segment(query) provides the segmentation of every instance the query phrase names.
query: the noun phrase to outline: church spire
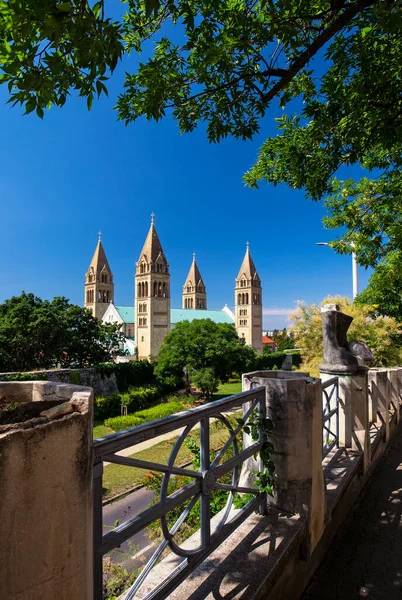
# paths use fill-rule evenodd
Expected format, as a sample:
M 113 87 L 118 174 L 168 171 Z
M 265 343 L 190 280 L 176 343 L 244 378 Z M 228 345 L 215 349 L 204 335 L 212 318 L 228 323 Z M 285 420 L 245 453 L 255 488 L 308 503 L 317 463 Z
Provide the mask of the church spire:
M 237 279 L 240 279 L 243 275 L 247 279 L 259 278 L 258 277 L 257 271 L 250 253 L 249 243 L 247 240 L 246 245 L 246 252 L 241 266 L 238 274 Z
M 154 213 L 151 213 L 151 224 L 137 264 L 144 260 L 147 264 L 156 263 L 159 258 L 159 261 L 168 266 L 167 260 L 166 260 L 158 234 L 157 234 L 154 222 Z
M 101 232 L 98 232 L 98 242 L 86 275 L 84 302 L 84 306 L 91 310 L 94 316 L 101 320 L 110 303 L 114 301 L 114 289 L 113 274 L 109 265 L 101 239 Z
M 150 227 L 136 266 L 135 283 L 135 337 L 139 359 L 158 356 L 159 349 L 170 329 L 170 281 L 169 266 L 154 224 L 154 213 L 152 213 Z
M 254 347 L 258 354 L 262 354 L 262 295 L 261 282 L 254 263 L 250 253 L 249 242 L 246 242 L 246 252 L 236 280 L 235 293 L 235 317 L 236 329 L 239 337 L 243 339 L 247 345 Z
M 206 288 L 196 262 L 196 256 L 193 252 L 193 260 L 183 287 L 182 306 L 185 309 L 193 308 L 194 309 L 206 309 L 207 305 L 206 300 Z

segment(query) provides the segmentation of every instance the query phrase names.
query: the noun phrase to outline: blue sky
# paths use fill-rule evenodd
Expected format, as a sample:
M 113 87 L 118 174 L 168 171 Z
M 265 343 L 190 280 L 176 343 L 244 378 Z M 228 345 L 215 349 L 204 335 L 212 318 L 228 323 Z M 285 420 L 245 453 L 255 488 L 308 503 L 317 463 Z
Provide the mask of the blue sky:
M 101 229 L 104 246 L 115 277 L 115 299 L 117 304 L 132 304 L 134 268 L 149 226 L 151 212 L 156 213 L 155 224 L 171 268 L 172 307 L 181 306 L 181 291 L 194 251 L 207 288 L 209 308 L 234 307 L 234 281 L 242 261 L 247 239 L 263 286 L 264 325 L 267 329 L 286 325 L 286 313 L 299 300 L 318 303 L 328 294 L 352 295 L 351 257 L 337 255 L 329 248 L 315 246 L 317 241 L 329 241 L 333 235 L 322 227 L 323 206 L 305 199 L 303 195 L 284 186 L 273 187 L 265 184 L 255 192 L 243 186 L 242 175 L 252 164 L 265 137 L 274 132 L 272 117 L 263 122 L 260 135 L 249 143 L 227 140 L 218 145 L 209 145 L 201 126 L 195 133 L 181 136 L 175 123 L 169 118 L 158 124 L 141 120 L 127 127 L 118 121 L 113 107 L 123 80 L 123 69 L 120 65 L 110 85 L 110 98 L 95 102 L 89 114 L 84 100 L 73 98 L 61 109 L 51 109 L 42 121 L 33 115 L 23 117 L 20 109 L 6 105 L 6 89 L 0 89 L 0 120 L 3 142 L 0 146 L 0 205 L 1 209 L 0 264 L 0 302 L 25 290 L 46 298 L 61 294 L 82 305 L 84 277 L 97 242 L 97 231 Z M 360 288 L 366 285 L 369 273 L 360 268 Z

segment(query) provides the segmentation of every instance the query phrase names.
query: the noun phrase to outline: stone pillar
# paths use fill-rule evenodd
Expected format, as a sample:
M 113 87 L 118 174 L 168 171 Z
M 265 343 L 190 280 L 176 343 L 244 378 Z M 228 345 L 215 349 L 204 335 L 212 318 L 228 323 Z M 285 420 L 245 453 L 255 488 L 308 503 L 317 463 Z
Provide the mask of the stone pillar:
M 379 427 L 383 426 L 384 428 L 385 441 L 387 442 L 390 437 L 389 409 L 390 389 L 390 381 L 388 377 L 388 369 L 372 368 L 369 372 L 370 402 L 370 414 L 373 418 L 373 422 L 376 422 Z
M 266 392 L 266 403 L 267 415 L 275 424 L 273 444 L 275 448 L 274 458 L 277 487 L 274 498 L 269 498 L 269 504 L 292 513 L 298 513 L 306 518 L 308 529 L 309 549 L 310 553 L 318 542 L 323 532 L 326 507 L 325 485 L 322 464 L 322 447 L 323 443 L 322 422 L 321 381 L 316 379 L 309 378 L 307 373 L 299 373 L 280 371 L 265 371 L 244 374 L 242 378 L 243 391 L 264 385 Z M 246 465 L 248 471 L 256 469 Z
M 88 600 L 92 597 L 92 454 L 93 392 L 91 388 L 42 381 L 30 382 L 0 383 L 0 403 L 3 409 L 0 431 L 0 567 L 1 597 L 16 600 L 53 600 L 57 598 Z

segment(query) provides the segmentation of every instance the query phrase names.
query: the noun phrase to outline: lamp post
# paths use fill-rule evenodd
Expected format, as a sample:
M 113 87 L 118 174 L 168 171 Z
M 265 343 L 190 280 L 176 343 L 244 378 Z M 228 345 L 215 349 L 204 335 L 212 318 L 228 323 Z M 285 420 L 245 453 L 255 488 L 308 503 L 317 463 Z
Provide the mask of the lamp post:
M 358 264 L 356 258 L 356 254 L 353 250 L 352 253 L 352 274 L 353 296 L 353 300 L 355 299 L 359 292 L 358 277 Z M 323 242 L 319 242 L 315 244 L 321 246 L 329 246 L 329 243 Z

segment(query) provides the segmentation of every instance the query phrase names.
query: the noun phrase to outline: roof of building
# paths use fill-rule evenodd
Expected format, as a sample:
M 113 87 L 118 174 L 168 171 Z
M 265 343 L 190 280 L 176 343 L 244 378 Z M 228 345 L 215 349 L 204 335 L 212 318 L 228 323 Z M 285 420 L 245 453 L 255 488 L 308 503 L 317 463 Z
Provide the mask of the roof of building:
M 112 274 L 102 243 L 99 237 L 96 248 L 89 267 L 88 272 L 92 267 L 96 273 L 100 273 L 104 267 L 107 269 L 110 274 Z
M 224 310 L 207 310 L 185 309 L 177 309 L 171 308 L 171 325 L 186 320 L 191 321 L 195 319 L 210 319 L 217 323 L 229 323 L 233 324 L 233 319 Z M 135 319 L 135 311 L 133 306 L 114 306 L 125 323 L 134 323 Z
M 247 279 L 253 279 L 256 275 L 258 279 L 257 271 L 250 253 L 248 245 L 247 244 L 247 249 L 241 266 L 238 275 L 237 279 L 240 279 L 244 274 Z
M 267 336 L 263 336 L 262 339 L 262 343 L 265 344 L 275 344 L 276 342 Z
M 152 219 L 151 225 L 146 238 L 144 245 L 140 254 L 139 261 L 141 260 L 142 256 L 145 256 L 147 262 L 151 262 L 155 263 L 160 255 L 166 265 L 167 263 L 166 258 L 163 251 L 153 220 Z
M 122 319 L 125 323 L 134 323 L 134 307 L 132 306 L 115 306 L 116 309 Z
M 197 262 L 196 264 L 195 253 L 193 256 L 193 260 L 191 265 L 185 282 L 184 287 L 189 283 L 187 282 L 191 282 L 194 287 L 201 285 L 205 290 L 205 285 L 204 283 L 198 267 Z

